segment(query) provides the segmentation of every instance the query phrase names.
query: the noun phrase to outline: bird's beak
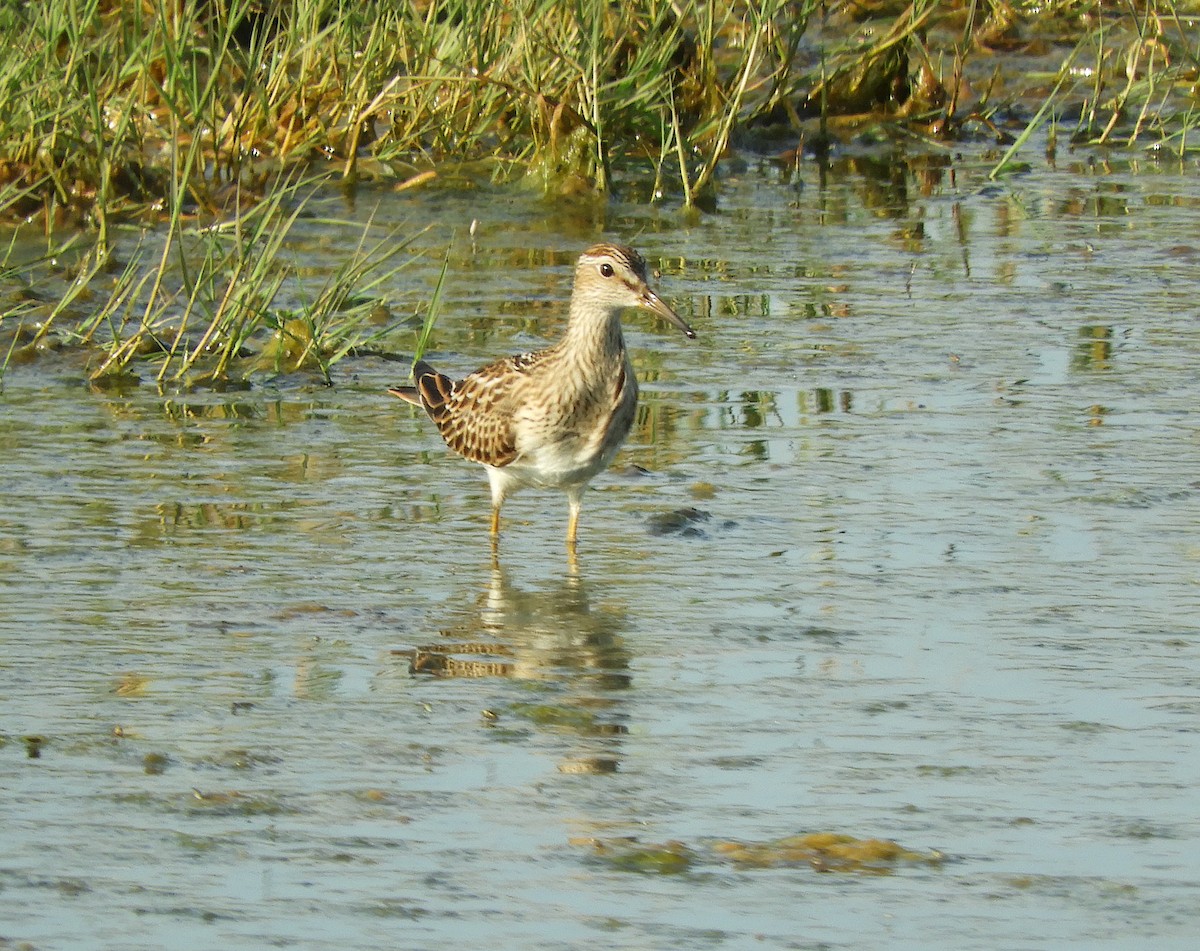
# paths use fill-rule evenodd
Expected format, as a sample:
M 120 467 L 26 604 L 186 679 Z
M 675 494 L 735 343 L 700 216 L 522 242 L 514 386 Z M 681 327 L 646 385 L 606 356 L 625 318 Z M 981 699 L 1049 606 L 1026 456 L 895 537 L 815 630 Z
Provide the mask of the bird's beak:
M 666 319 L 683 333 L 688 339 L 696 339 L 696 334 L 687 323 L 668 305 L 651 290 L 647 288 L 642 295 L 640 305 Z

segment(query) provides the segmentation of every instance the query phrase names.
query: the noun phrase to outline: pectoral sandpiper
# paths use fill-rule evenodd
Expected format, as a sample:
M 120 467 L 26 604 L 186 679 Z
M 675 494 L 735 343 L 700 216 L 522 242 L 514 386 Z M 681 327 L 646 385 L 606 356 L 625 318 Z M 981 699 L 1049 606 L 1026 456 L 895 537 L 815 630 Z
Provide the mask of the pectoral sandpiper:
M 562 339 L 549 349 L 502 358 L 456 382 L 420 360 L 414 367 L 415 385 L 390 388 L 389 393 L 425 409 L 451 450 L 487 468 L 492 498 L 491 532 L 494 543 L 499 532 L 500 509 L 507 494 L 527 485 L 565 490 L 569 506 L 567 545 L 574 550 L 583 492 L 589 482 L 608 465 L 627 436 L 634 419 L 638 387 L 622 333 L 620 315 L 627 308 L 644 308 L 665 318 L 692 340 L 696 334 L 648 285 L 646 262 L 634 249 L 616 244 L 596 244 L 581 255 L 577 264 L 567 327 Z

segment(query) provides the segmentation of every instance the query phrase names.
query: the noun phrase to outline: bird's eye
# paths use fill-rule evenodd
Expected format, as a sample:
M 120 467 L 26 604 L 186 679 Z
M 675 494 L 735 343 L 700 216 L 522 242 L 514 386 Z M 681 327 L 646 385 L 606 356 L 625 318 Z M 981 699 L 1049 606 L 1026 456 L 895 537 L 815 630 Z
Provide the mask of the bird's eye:
M 599 271 L 603 277 L 608 278 L 612 277 L 614 273 L 614 269 L 612 265 L 608 263 L 602 263 L 599 267 Z

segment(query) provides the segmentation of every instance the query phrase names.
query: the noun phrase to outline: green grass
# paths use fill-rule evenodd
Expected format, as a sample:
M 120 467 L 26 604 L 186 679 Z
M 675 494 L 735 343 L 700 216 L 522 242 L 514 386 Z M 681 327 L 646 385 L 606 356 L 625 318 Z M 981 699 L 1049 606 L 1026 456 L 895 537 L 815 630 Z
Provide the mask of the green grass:
M 654 198 L 712 210 L 720 199 L 720 160 L 733 147 L 820 154 L 829 140 L 869 130 L 932 144 L 979 136 L 1010 146 L 995 174 L 1014 163 L 1039 124 L 1048 122 L 1078 143 L 1195 152 L 1200 141 L 1200 1 L 1154 0 L 1118 5 L 1092 0 L 934 2 L 770 0 L 678 4 L 663 0 L 431 0 L 402 4 L 379 0 L 62 0 L 0 6 L 0 219 L 37 231 L 44 255 L 0 257 L 0 374 L 15 360 L 32 359 L 50 340 L 93 349 L 93 380 L 151 379 L 160 385 L 213 383 L 310 366 L 327 377 L 335 361 L 387 330 L 372 294 L 412 235 L 366 239 L 327 285 L 296 306 L 277 303 L 299 270 L 289 253 L 289 233 L 317 190 L 368 182 L 425 188 L 472 179 L 517 184 L 544 196 L 599 195 L 645 180 Z M 64 294 L 48 306 L 20 296 L 73 242 L 76 271 Z M 150 226 L 132 249 L 124 234 Z
M 61 0 L 0 6 L 0 98 L 8 104 L 0 121 L 0 181 L 24 190 L 12 209 L 22 216 L 40 214 L 52 225 L 89 226 L 104 240 L 113 222 L 161 214 L 180 180 L 190 209 L 220 215 L 230 186 L 262 190 L 282 171 L 317 164 L 349 181 L 457 175 L 462 167 L 497 180 L 527 179 L 546 193 L 608 190 L 623 169 L 673 168 L 662 183 L 669 193 L 694 203 L 713 190 L 718 160 L 732 141 L 751 142 L 762 129 L 811 138 L 810 120 L 853 116 L 880 123 L 905 123 L 937 139 L 961 136 L 973 121 L 989 122 L 998 104 L 1021 105 L 1022 54 L 1034 42 L 1046 48 L 1068 78 L 1055 95 L 1080 107 L 1079 139 L 1101 143 L 1184 143 L 1194 123 L 1195 85 L 1200 79 L 1200 3 L 1157 0 L 1127 5 L 1071 0 L 971 3 L 785 0 L 677 5 L 666 0 L 429 0 L 412 4 L 351 0 Z M 1004 104 L 991 96 L 998 55 L 1016 58 Z M 969 103 L 963 78 L 985 95 Z M 1027 115 L 1044 103 L 1023 103 Z
M 219 387 L 258 377 L 308 370 L 330 381 L 332 365 L 352 351 L 398 329 L 408 318 L 393 316 L 379 288 L 413 259 L 403 255 L 420 232 L 380 232 L 349 222 L 318 219 L 308 210 L 314 196 L 325 187 L 325 180 L 294 173 L 270 185 L 263 198 L 237 208 L 221 223 L 202 224 L 180 213 L 178 195 L 166 220 L 135 243 L 119 243 L 119 253 L 97 243 L 81 254 L 78 239 L 54 246 L 42 255 L 19 257 L 12 242 L 0 262 L 0 286 L 27 288 L 0 317 L 0 340 L 7 349 L 0 374 L 14 361 L 27 362 L 65 350 L 86 354 L 86 374 L 95 386 L 110 387 L 150 381 L 163 388 Z M 354 249 L 318 282 L 297 251 L 292 229 L 303 216 L 307 229 L 345 230 L 345 245 Z M 43 282 L 64 289 L 48 300 L 36 290 Z M 277 303 L 285 286 L 290 307 Z

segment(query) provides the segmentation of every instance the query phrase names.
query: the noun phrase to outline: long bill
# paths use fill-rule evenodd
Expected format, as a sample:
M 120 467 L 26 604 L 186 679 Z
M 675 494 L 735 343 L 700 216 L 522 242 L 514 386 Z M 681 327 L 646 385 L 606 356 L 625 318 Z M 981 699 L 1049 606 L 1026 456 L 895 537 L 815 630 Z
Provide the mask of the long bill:
M 689 339 L 696 339 L 696 334 L 684 320 L 668 305 L 651 290 L 645 289 L 640 302 L 643 307 L 664 318 L 677 328 Z

